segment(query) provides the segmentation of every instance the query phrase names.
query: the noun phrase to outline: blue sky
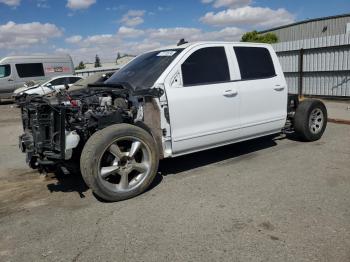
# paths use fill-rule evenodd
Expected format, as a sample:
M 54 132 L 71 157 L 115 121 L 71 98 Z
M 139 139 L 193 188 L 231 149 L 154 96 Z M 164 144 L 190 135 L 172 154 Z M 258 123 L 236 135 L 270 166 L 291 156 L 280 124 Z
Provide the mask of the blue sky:
M 135 54 L 167 44 L 176 43 L 178 39 L 183 37 L 191 41 L 200 40 L 238 40 L 243 32 L 255 29 L 264 29 L 311 18 L 341 14 L 350 12 L 350 0 L 321 1 L 311 0 L 269 0 L 179 0 L 175 1 L 165 0 L 126 0 L 0 0 L 0 57 L 17 54 L 60 53 L 68 53 L 72 55 L 75 61 L 92 61 L 95 54 L 99 54 L 102 60 L 113 60 L 118 52 Z

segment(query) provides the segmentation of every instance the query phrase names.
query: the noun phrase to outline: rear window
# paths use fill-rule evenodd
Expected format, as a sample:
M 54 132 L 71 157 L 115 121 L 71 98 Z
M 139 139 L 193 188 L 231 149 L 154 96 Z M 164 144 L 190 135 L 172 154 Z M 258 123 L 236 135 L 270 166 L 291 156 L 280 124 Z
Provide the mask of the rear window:
M 67 83 L 67 78 L 63 77 L 65 78 L 59 78 L 51 81 L 51 85 L 54 86 L 63 85 Z
M 35 77 L 39 77 L 44 76 L 44 72 L 43 65 L 42 63 L 28 63 L 24 64 L 15 64 L 17 72 L 20 78 Z
M 241 75 L 241 79 L 244 80 L 274 77 L 276 75 L 275 70 L 272 59 L 270 53 L 267 48 L 259 47 L 234 47 L 234 49 L 238 62 L 240 69 Z
M 69 84 L 71 84 L 75 83 L 82 78 L 74 77 L 69 77 Z

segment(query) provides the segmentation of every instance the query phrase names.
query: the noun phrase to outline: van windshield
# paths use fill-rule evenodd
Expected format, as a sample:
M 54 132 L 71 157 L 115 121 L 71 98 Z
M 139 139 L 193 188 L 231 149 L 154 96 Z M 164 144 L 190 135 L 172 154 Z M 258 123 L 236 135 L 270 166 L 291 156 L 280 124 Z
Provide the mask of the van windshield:
M 5 77 L 10 76 L 11 72 L 11 69 L 10 65 L 0 65 L 0 78 L 4 78 Z
M 155 51 L 146 53 L 139 56 L 134 59 L 111 76 L 111 77 L 103 83 L 108 84 L 117 84 L 125 82 L 131 85 L 133 89 L 147 89 L 153 86 L 155 82 L 175 58 L 180 54 L 183 49 L 169 49 L 167 50 Z

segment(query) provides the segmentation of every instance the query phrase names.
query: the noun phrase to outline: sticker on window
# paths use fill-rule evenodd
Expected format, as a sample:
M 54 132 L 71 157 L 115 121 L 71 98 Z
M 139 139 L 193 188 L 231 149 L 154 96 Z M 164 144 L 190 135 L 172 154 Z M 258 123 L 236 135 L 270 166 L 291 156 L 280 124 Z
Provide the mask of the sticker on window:
M 163 51 L 159 53 L 158 52 L 157 56 L 172 56 L 177 52 L 175 51 Z

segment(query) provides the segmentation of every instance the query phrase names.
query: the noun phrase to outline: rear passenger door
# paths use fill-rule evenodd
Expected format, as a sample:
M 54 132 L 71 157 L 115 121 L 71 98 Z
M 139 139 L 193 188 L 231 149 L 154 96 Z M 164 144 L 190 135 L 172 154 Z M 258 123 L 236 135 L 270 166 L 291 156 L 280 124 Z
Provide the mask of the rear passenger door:
M 242 132 L 242 139 L 279 132 L 285 124 L 287 113 L 287 87 L 280 66 L 275 67 L 274 64 L 279 65 L 277 57 L 274 52 L 270 52 L 269 47 L 247 46 L 234 46 L 233 49 L 239 65 L 241 77 L 241 81 L 239 81 L 240 99 L 240 117 Z

